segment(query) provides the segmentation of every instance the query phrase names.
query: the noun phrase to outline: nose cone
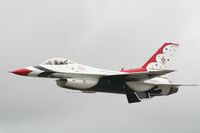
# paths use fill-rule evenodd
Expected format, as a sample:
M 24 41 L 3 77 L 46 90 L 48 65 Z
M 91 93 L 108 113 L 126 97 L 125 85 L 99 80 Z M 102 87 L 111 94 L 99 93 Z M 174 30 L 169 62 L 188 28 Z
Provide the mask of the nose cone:
M 33 71 L 25 68 L 20 68 L 22 69 L 18 69 L 10 72 L 18 75 L 26 76 Z

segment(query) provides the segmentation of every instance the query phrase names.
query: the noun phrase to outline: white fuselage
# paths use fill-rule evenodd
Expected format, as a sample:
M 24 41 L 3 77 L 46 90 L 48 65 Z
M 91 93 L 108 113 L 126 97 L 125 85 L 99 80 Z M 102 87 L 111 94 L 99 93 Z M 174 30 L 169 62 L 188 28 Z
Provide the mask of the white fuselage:
M 81 89 L 83 90 L 88 89 L 97 85 L 101 77 L 116 74 L 127 74 L 127 72 L 113 71 L 95 68 L 75 63 L 74 64 L 62 65 L 40 65 L 40 67 L 42 67 L 52 71 L 54 71 L 57 73 L 54 73 L 50 76 L 55 77 L 61 77 L 68 80 L 68 82 L 66 82 L 66 86 L 68 85 L 69 87 L 80 90 Z M 161 77 L 158 77 L 154 78 L 145 80 L 137 81 L 129 81 L 125 82 L 127 86 L 131 88 L 132 90 L 140 92 L 145 91 L 147 91 L 154 87 L 155 86 L 150 83 L 158 83 L 156 84 L 163 83 L 168 83 L 170 82 L 166 79 Z M 34 67 L 26 67 L 29 69 L 34 71 L 34 73 L 29 73 L 29 76 L 31 76 L 35 77 L 43 71 L 41 70 L 39 70 Z

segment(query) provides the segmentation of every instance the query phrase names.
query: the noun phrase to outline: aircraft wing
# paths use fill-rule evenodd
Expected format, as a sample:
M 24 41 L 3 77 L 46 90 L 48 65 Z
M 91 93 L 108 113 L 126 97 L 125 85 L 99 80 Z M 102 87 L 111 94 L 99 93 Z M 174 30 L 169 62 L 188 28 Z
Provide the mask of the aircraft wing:
M 149 71 L 140 72 L 128 73 L 122 73 L 118 74 L 106 75 L 105 77 L 113 79 L 117 79 L 123 81 L 137 81 L 141 80 L 148 79 L 155 77 L 156 77 L 170 73 L 176 71 L 174 70 L 153 70 Z

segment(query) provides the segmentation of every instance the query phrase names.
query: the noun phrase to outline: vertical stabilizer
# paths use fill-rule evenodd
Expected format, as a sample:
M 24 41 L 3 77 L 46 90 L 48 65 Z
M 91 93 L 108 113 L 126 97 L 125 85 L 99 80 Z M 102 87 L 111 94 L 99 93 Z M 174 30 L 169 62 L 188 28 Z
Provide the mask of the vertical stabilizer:
M 178 44 L 170 43 L 164 43 L 160 49 L 158 49 L 156 53 L 141 67 L 147 70 L 160 69 L 167 69 L 167 67 L 173 56 L 175 52 L 178 47 Z

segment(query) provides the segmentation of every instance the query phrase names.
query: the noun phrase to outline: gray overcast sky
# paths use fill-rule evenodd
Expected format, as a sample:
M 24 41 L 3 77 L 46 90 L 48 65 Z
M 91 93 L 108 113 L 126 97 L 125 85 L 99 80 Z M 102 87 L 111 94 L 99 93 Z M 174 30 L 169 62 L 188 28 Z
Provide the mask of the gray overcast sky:
M 1 72 L 0 89 L 0 133 L 64 133 L 68 132 L 79 133 L 85 132 L 89 133 L 116 132 L 114 133 L 135 132 L 139 133 L 154 132 L 158 132 L 167 133 L 172 132 L 189 133 L 199 133 L 200 129 L 199 125 L 200 121 L 200 92 L 199 87 L 182 87 L 177 94 L 166 97 L 154 98 L 151 100 L 142 102 L 138 104 L 128 104 L 125 96 L 121 95 L 107 94 L 100 93 L 96 94 L 81 94 L 67 93 L 67 90 L 57 87 L 54 80 L 21 77 L 6 73 L 7 71 L 22 67 L 39 64 L 49 58 L 54 57 L 63 57 L 68 58 L 80 63 L 106 69 L 119 70 L 123 67 L 128 68 L 141 66 L 155 51 L 163 42 L 174 42 L 180 44 L 180 48 L 177 53 L 176 57 L 172 63 L 171 67 L 180 71 L 169 76 L 174 82 L 193 83 L 200 84 L 199 79 L 199 72 L 200 65 L 199 61 L 200 39 L 200 0 L 100 0 L 54 0 L 0 0 L 0 55 L 1 63 L 0 68 Z

